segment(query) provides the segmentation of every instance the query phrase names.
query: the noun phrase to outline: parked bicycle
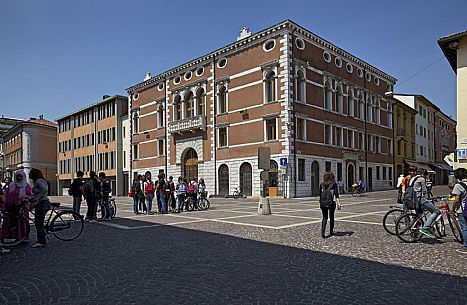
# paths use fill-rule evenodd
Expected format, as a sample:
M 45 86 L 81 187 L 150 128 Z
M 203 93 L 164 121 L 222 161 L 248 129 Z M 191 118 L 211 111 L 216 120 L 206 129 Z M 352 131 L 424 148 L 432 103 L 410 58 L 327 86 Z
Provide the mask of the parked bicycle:
M 104 205 L 103 200 L 99 200 L 97 208 L 97 212 L 96 215 L 98 221 L 101 221 L 107 218 L 107 210 L 106 210 Z M 114 198 L 110 197 L 109 200 L 109 205 L 111 213 L 111 218 L 115 218 L 117 212 L 117 208 L 116 203 Z
M 207 200 L 208 195 L 207 197 L 208 192 L 207 191 L 205 192 L 198 193 L 198 209 L 201 210 L 208 210 L 210 207 L 210 203 L 208 199 Z
M 232 196 L 234 199 L 243 198 L 245 197 L 242 192 L 241 188 L 239 186 L 235 188 L 232 194 Z
M 50 203 L 50 208 L 45 218 L 45 229 L 47 234 L 53 234 L 57 239 L 65 241 L 70 241 L 79 237 L 83 230 L 84 226 L 84 221 L 83 217 L 74 211 L 67 209 L 60 209 L 60 203 Z M 25 240 L 29 235 L 30 231 L 30 222 L 34 222 L 35 215 L 33 210 L 28 213 L 24 207 L 27 202 L 19 204 L 19 210 L 15 211 L 11 211 L 3 209 L 0 210 L 0 221 L 4 233 L 4 237 L 1 241 L 2 244 L 8 246 L 14 246 L 19 244 Z M 4 227 L 6 216 L 10 220 L 8 228 Z M 26 231 L 21 236 L 21 228 L 26 227 Z M 33 215 L 32 218 L 29 213 Z

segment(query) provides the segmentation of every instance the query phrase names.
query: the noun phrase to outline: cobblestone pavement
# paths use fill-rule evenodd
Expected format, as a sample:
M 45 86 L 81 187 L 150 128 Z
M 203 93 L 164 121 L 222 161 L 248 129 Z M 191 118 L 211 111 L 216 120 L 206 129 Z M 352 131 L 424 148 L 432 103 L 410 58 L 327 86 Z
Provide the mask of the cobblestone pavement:
M 167 215 L 132 215 L 130 198 L 117 198 L 118 218 L 110 222 L 86 223 L 82 236 L 73 242 L 62 242 L 51 237 L 45 249 L 32 249 L 26 245 L 15 248 L 9 254 L 0 256 L 0 304 L 296 304 L 467 304 L 467 255 L 455 251 L 461 247 L 450 235 L 440 240 L 427 238 L 416 244 L 405 244 L 385 232 L 381 224 L 382 217 L 394 200 L 396 192 L 373 192 L 362 198 L 342 197 L 343 209 L 336 213 L 336 236 L 323 239 L 319 235 L 320 212 L 316 198 L 271 200 L 272 216 L 256 215 L 257 201 L 249 199 L 211 199 L 211 207 L 209 211 Z M 52 199 L 68 205 L 71 198 L 63 197 Z M 446 187 L 437 187 L 434 192 L 443 193 L 448 191 Z

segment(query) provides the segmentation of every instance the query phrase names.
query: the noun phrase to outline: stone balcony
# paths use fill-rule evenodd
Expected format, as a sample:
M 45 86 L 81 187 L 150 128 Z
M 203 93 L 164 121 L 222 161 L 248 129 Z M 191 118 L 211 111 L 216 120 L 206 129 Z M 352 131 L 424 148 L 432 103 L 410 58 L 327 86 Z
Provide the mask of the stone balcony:
M 197 116 L 176 121 L 170 122 L 168 125 L 168 132 L 173 134 L 174 133 L 180 133 L 185 131 L 206 130 L 206 116 L 204 115 L 200 115 L 198 116 Z

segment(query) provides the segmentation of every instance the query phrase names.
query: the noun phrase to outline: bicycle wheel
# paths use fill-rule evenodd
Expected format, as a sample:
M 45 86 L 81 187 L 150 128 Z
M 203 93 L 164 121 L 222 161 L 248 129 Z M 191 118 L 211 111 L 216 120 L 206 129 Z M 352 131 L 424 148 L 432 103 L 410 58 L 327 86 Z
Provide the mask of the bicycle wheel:
M 396 234 L 398 238 L 404 242 L 408 243 L 412 243 L 420 240 L 424 235 L 418 231 L 423 225 L 423 220 L 414 213 L 406 213 L 408 214 L 403 214 L 397 219 L 395 227 Z
M 238 199 L 239 197 L 239 192 L 238 191 L 234 191 L 233 193 L 233 197 L 234 199 Z
M 353 198 L 354 197 L 358 196 L 358 190 L 357 189 L 353 189 L 352 194 Z
M 456 241 L 460 243 L 463 243 L 463 236 L 458 223 L 457 217 L 447 214 L 448 216 L 448 221 L 452 232 Z
M 107 217 L 106 213 L 107 214 L 104 204 L 100 201 L 98 203 L 96 215 L 97 221 L 103 221 Z
M 444 221 L 444 217 L 442 216 L 436 223 L 435 221 L 434 228 L 434 234 L 437 238 L 441 238 L 446 236 L 446 230 Z
M 198 208 L 201 210 L 205 210 L 209 209 L 210 205 L 210 202 L 205 198 L 200 198 L 199 202 L 198 203 Z
M 390 210 L 384 215 L 383 220 L 383 226 L 386 231 L 387 232 L 392 235 L 396 235 L 395 226 L 397 219 L 404 213 L 403 209 L 395 208 Z
M 115 218 L 116 216 L 117 211 L 117 207 L 114 199 L 112 199 L 109 201 L 110 205 L 110 209 L 112 213 L 112 218 Z
M 65 241 L 70 241 L 77 238 L 82 233 L 84 226 L 84 219 L 77 213 L 70 210 L 59 212 L 52 220 L 49 226 L 49 229 L 53 234 L 56 238 Z
M 29 238 L 30 230 L 30 228 L 29 219 L 25 219 L 23 216 L 19 216 L 16 222 L 16 224 L 13 224 L 5 234 L 7 236 L 0 242 L 5 246 L 15 246 L 20 244 L 25 240 Z M 25 226 L 25 231 L 23 235 L 19 236 L 21 234 L 20 232 L 20 228 L 25 224 L 23 223 L 27 224 Z
M 190 197 L 188 197 L 185 202 L 184 207 L 186 211 L 192 211 L 194 207 L 193 206 L 193 199 Z

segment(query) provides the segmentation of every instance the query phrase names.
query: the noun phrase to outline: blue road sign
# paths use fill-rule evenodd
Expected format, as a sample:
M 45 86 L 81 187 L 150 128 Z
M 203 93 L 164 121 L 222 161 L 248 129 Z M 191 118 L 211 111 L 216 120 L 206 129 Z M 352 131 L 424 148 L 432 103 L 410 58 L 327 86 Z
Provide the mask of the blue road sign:
M 287 158 L 285 157 L 281 158 L 280 159 L 280 167 L 281 167 L 285 168 L 287 165 Z

